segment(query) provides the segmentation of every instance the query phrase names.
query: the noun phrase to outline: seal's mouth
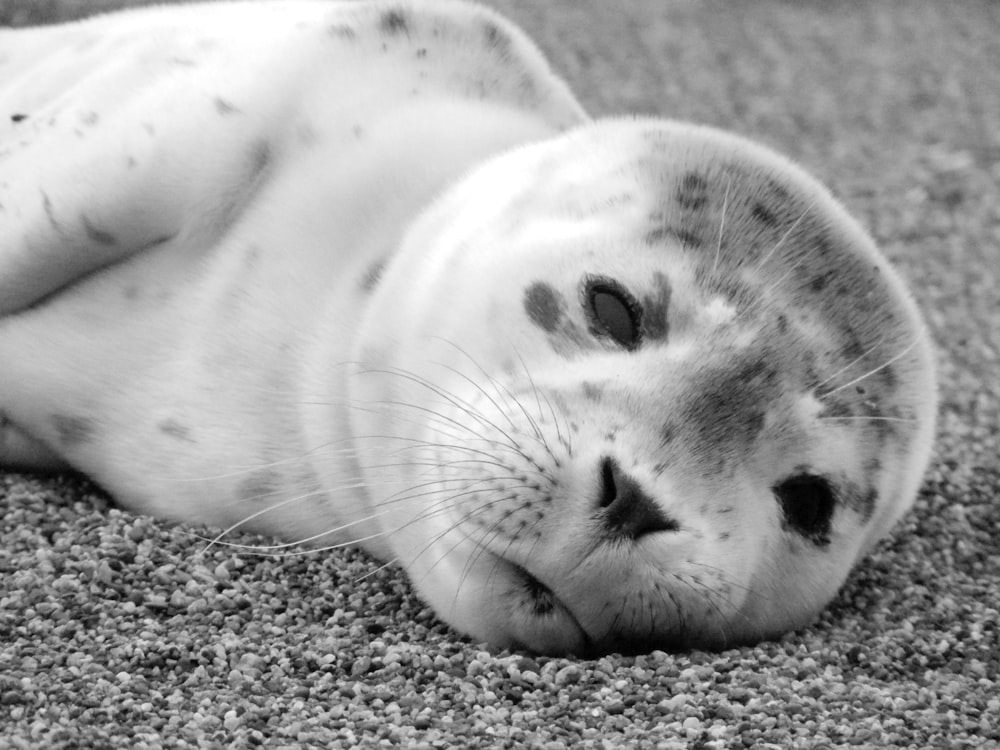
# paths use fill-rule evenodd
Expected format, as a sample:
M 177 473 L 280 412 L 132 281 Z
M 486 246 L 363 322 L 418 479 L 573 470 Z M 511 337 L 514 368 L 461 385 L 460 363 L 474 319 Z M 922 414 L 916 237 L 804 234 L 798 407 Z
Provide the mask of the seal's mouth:
M 511 563 L 512 573 L 520 579 L 520 584 L 529 598 L 533 613 L 537 616 L 545 616 L 551 614 L 560 602 L 552 590 L 520 565 Z
M 572 655 L 582 658 L 594 658 L 613 651 L 625 655 L 647 654 L 654 650 L 681 652 L 703 645 L 698 634 L 681 626 L 658 632 L 652 630 L 646 633 L 612 629 L 600 634 L 588 631 L 570 606 L 547 585 L 521 565 L 503 559 L 511 578 L 522 594 L 518 599 L 522 616 L 528 621 L 531 637 L 515 638 L 516 648 L 542 653 Z M 552 640 L 555 633 L 559 634 L 559 643 Z
M 566 642 L 561 650 L 581 656 L 591 651 L 593 644 L 592 638 L 576 617 L 569 606 L 558 598 L 553 590 L 522 566 L 505 560 L 511 575 L 524 594 L 523 598 L 525 613 L 533 620 L 539 623 L 541 632 L 551 630 L 553 624 L 558 623 L 575 631 L 574 636 L 570 639 L 576 643 Z M 521 642 L 519 646 L 527 650 L 551 652 L 551 645 L 545 646 L 539 643 Z

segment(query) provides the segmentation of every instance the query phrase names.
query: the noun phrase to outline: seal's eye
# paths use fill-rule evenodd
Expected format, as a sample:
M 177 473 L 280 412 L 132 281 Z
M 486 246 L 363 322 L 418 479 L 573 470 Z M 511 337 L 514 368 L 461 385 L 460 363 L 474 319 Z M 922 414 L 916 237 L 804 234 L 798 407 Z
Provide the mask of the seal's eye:
M 800 474 L 788 478 L 771 488 L 781 507 L 786 527 L 806 537 L 818 545 L 822 546 L 828 544 L 832 518 L 836 502 L 835 490 L 826 479 L 820 476 L 808 474 Z
M 632 350 L 638 347 L 640 340 L 640 328 L 641 308 L 636 299 L 614 281 L 601 279 L 588 281 L 585 290 L 585 306 L 591 325 L 592 332 L 598 335 L 611 337 L 617 344 L 628 350 Z

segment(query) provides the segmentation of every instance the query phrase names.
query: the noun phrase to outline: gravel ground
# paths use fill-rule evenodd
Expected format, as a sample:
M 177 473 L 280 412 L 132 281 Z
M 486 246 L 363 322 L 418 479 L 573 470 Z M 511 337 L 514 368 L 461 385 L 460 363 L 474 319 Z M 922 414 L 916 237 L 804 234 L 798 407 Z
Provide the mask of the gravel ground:
M 651 112 L 716 124 L 759 138 L 798 159 L 827 182 L 868 226 L 911 282 L 939 343 L 943 398 L 938 449 L 916 508 L 864 563 L 816 624 L 777 641 L 719 653 L 652 654 L 585 661 L 493 652 L 458 638 L 414 598 L 398 570 L 382 570 L 359 554 L 302 555 L 273 561 L 204 547 L 198 531 L 120 512 L 96 489 L 77 479 L 0 475 L 0 748 L 121 747 L 618 747 L 1000 747 L 1000 461 L 998 457 L 1000 326 L 1000 5 L 988 2 L 763 2 L 738 6 L 716 2 L 496 0 L 492 3 L 529 29 L 594 113 Z M 123 4 L 112 0 L 0 0 L 0 23 L 23 23 Z

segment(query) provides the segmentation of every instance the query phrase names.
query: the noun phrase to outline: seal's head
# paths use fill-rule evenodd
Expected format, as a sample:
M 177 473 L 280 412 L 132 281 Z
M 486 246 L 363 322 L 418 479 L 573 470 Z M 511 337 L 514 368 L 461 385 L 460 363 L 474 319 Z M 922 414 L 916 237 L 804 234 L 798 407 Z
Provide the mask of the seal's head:
M 455 628 L 491 642 L 546 652 L 727 646 L 777 634 L 808 622 L 830 600 L 855 562 L 911 504 L 928 457 L 934 422 L 935 387 L 929 338 L 906 290 L 863 231 L 813 178 L 766 149 L 718 131 L 661 121 L 600 121 L 553 140 L 505 154 L 473 172 L 420 218 L 372 292 L 352 383 L 353 422 L 369 492 L 389 545 L 422 594 Z

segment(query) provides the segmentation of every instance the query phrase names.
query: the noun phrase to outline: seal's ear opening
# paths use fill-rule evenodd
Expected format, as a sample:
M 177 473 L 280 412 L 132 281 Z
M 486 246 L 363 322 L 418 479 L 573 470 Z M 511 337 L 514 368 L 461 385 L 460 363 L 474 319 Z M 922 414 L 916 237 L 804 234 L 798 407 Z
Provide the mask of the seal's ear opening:
M 772 490 L 782 510 L 785 527 L 808 539 L 818 546 L 827 546 L 830 541 L 831 522 L 836 502 L 835 492 L 828 480 L 820 476 L 808 474 L 798 474 L 788 478 L 773 487 Z

